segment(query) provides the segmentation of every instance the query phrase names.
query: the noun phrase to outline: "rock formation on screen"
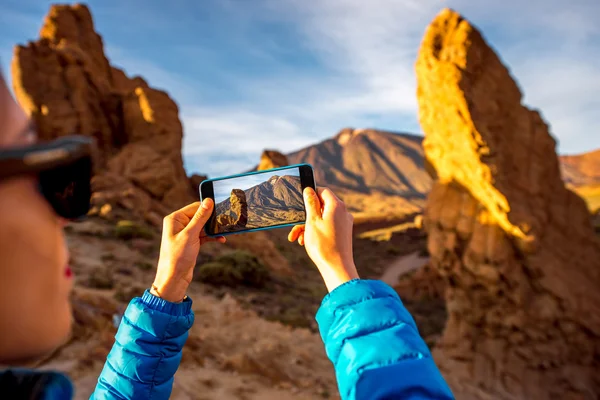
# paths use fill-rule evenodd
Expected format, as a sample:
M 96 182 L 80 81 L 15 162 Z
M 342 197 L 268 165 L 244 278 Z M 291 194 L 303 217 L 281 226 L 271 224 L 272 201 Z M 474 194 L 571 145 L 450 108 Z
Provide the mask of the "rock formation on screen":
M 442 338 L 436 347 L 435 358 L 459 399 L 593 399 L 600 395 L 600 244 L 594 234 L 585 202 L 566 188 L 561 178 L 554 140 L 540 114 L 521 105 L 522 94 L 507 69 L 475 28 L 457 13 L 446 9 L 437 16 L 426 31 L 416 63 L 420 123 L 425 134 L 424 151 L 438 177 L 429 196 L 424 219 L 432 265 L 447 281 L 446 297 L 449 319 Z
M 287 157 L 283 154 L 278 151 L 274 150 L 264 150 L 261 156 L 260 162 L 256 170 L 263 170 L 282 167 L 289 165 Z
M 140 77 L 128 78 L 122 70 L 111 66 L 105 55 L 101 38 L 95 31 L 91 15 L 86 5 L 52 5 L 40 31 L 40 39 L 15 48 L 12 64 L 13 86 L 17 99 L 37 124 L 41 139 L 49 139 L 72 134 L 80 134 L 95 137 L 99 148 L 98 172 L 113 174 L 108 180 L 121 179 L 120 186 L 128 183 L 138 190 L 142 189 L 152 201 L 160 203 L 172 210 L 193 200 L 188 179 L 183 167 L 181 151 L 182 139 L 182 126 L 179 119 L 177 105 L 165 92 L 152 88 Z
M 248 209 L 245 191 L 238 189 L 233 189 L 231 192 L 229 201 L 230 207 L 226 213 L 218 215 L 216 219 L 217 229 L 218 232 L 230 232 L 245 228 L 248 221 Z
M 241 227 L 246 226 L 248 219 L 248 210 L 245 192 L 240 189 L 233 189 L 230 196 L 231 211 L 236 217 L 235 223 Z

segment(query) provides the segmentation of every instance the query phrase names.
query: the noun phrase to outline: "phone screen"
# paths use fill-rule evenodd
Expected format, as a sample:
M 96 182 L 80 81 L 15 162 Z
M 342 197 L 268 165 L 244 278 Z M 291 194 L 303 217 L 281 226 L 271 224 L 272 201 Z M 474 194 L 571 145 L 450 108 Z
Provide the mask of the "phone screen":
M 300 166 L 288 168 L 213 180 L 212 185 L 213 196 L 216 207 L 210 222 L 210 234 L 216 235 L 225 233 L 245 231 L 249 230 L 304 222 L 306 218 L 304 203 L 302 194 L 306 178 L 306 172 L 302 177 Z M 310 175 L 312 180 L 312 169 Z M 309 185 L 314 187 L 314 183 Z

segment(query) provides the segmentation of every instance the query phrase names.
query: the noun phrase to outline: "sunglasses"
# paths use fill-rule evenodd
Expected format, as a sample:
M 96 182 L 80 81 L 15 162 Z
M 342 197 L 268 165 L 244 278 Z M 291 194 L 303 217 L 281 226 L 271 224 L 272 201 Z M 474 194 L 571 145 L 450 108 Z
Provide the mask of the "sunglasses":
M 95 146 L 94 139 L 84 136 L 64 136 L 52 141 L 16 148 L 0 150 L 0 180 L 24 174 L 33 174 L 38 175 L 40 192 L 60 217 L 71 220 L 76 220 L 86 216 L 90 208 L 92 167 L 92 162 Z

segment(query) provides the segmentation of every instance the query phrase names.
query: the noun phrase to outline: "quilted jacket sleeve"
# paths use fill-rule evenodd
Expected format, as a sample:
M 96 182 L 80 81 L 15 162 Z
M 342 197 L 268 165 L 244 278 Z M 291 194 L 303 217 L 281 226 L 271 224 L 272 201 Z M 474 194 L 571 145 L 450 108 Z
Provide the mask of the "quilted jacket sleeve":
M 325 297 L 317 314 L 317 320 L 326 351 L 335 368 L 340 395 L 343 400 L 382 399 L 454 399 L 453 395 L 434 362 L 427 346 L 419 335 L 415 322 L 393 289 L 381 281 L 356 279 L 341 285 Z
M 180 363 L 182 349 L 194 320 L 194 315 L 191 309 L 192 301 L 188 298 L 181 303 L 171 303 L 154 296 L 147 289 L 141 298 L 133 298 L 124 314 L 115 338 L 115 343 L 108 356 L 91 399 L 168 399 L 171 393 L 174 375 Z

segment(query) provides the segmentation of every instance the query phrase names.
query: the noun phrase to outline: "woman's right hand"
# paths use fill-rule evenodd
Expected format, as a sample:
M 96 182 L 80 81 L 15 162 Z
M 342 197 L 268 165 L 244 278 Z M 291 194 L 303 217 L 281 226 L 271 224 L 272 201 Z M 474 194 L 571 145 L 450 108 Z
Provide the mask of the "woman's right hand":
M 330 292 L 343 283 L 359 277 L 354 263 L 352 247 L 352 240 L 353 216 L 347 211 L 343 202 L 328 188 L 319 189 L 318 195 L 312 188 L 306 188 L 303 193 L 306 210 L 306 224 L 293 227 L 287 239 L 291 242 L 298 240 L 299 244 L 305 246 L 307 253 L 319 270 L 329 291 Z

